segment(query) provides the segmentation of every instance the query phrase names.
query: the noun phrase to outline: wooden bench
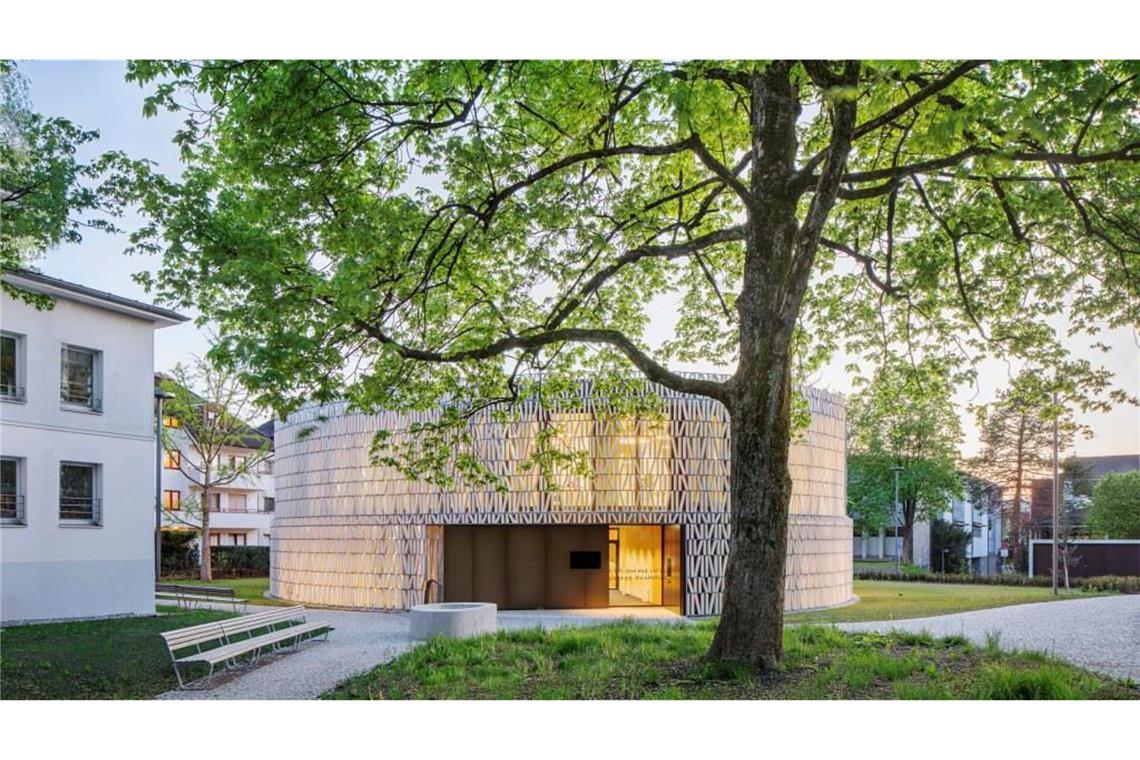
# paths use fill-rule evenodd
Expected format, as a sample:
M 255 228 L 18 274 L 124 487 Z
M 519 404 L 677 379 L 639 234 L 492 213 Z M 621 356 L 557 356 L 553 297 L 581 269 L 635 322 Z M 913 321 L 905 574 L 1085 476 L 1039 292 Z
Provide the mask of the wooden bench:
M 295 651 L 303 641 L 323 635 L 323 641 L 334 628 L 328 624 L 307 621 L 305 608 L 301 605 L 285 608 L 279 608 L 211 623 L 203 624 L 161 633 L 169 653 L 180 689 L 208 688 L 218 665 L 224 665 L 227 670 L 251 668 L 264 653 Z M 208 666 L 208 673 L 201 678 L 190 681 L 184 680 L 182 669 L 192 665 Z
M 243 613 L 247 609 L 248 601 L 238 597 L 233 589 L 221 587 L 197 586 L 181 584 L 169 584 L 155 583 L 156 598 L 160 600 L 175 600 L 179 607 L 187 608 L 199 606 L 202 602 L 215 602 L 230 603 L 235 612 L 239 612 L 239 604 Z

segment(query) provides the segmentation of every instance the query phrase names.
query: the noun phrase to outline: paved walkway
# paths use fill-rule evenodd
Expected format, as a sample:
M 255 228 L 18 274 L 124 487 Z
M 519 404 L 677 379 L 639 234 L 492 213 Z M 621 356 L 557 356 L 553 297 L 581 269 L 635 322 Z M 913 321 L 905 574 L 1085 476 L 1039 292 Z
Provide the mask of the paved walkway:
M 937 637 L 959 634 L 982 646 L 988 634 L 999 633 L 1001 648 L 1043 651 L 1091 670 L 1118 677 L 1140 681 L 1140 595 L 1121 595 L 1010 606 L 941 616 L 899 621 L 838 624 L 842 630 L 886 632 L 891 630 L 926 631 Z
M 217 676 L 214 688 L 198 691 L 172 691 L 159 695 L 158 699 L 313 699 L 354 675 L 368 671 L 411 649 L 416 644 L 408 638 L 409 615 L 405 612 L 373 612 L 310 609 L 306 612 L 310 621 L 327 622 L 336 627 L 326 642 L 304 643 L 297 652 L 267 659 L 249 671 Z M 628 608 L 617 610 L 505 611 L 498 614 L 499 629 L 510 630 L 540 626 L 546 628 L 598 624 L 626 618 L 648 621 L 680 623 L 686 620 L 661 608 Z M 251 605 L 251 612 L 262 608 Z

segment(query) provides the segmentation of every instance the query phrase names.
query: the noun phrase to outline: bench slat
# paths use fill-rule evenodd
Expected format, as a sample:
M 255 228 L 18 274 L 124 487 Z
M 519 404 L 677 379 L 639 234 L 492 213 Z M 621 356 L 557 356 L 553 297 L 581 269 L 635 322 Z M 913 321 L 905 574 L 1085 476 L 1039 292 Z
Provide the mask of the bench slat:
M 178 663 L 201 662 L 217 664 L 271 645 L 292 639 L 321 630 L 333 630 L 330 625 L 319 623 L 307 623 L 299 626 L 294 626 L 269 633 L 262 636 L 244 640 L 199 653 L 192 654 L 178 659 Z

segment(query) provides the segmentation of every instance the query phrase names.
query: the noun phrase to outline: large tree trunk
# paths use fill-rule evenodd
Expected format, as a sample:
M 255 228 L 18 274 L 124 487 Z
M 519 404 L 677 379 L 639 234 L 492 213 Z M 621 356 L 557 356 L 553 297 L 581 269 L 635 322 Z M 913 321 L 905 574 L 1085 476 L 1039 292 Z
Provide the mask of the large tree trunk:
M 721 617 L 709 654 L 710 658 L 741 662 L 767 669 L 774 668 L 782 655 L 782 645 L 788 512 L 791 492 L 791 479 L 788 467 L 788 448 L 790 441 L 790 380 L 787 368 L 773 367 L 769 374 L 743 379 L 746 387 L 731 408 L 731 539 Z
M 823 224 L 834 201 L 856 119 L 853 100 L 835 107 L 835 129 L 802 229 L 797 216 L 799 196 L 792 180 L 796 173 L 797 140 L 796 123 L 801 108 L 788 61 L 775 61 L 750 76 L 753 168 L 749 185 L 742 289 L 736 303 L 739 326 L 739 364 L 723 399 L 729 411 L 731 435 L 731 537 L 720 621 L 708 656 L 712 659 L 739 662 L 768 669 L 775 668 L 782 656 L 783 615 L 788 522 L 791 487 L 788 458 L 791 435 L 791 392 L 792 340 Z M 844 64 L 847 85 L 857 81 L 858 65 Z M 832 77 L 811 63 L 820 76 Z

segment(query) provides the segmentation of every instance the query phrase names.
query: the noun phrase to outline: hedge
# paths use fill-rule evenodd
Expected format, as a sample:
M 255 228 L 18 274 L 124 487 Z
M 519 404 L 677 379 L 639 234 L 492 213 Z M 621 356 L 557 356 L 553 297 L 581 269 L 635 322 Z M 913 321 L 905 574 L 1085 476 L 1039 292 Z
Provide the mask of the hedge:
M 215 578 L 258 577 L 264 577 L 269 575 L 270 563 L 269 546 L 218 546 L 211 548 L 211 561 L 213 574 Z
M 211 550 L 212 575 L 216 579 L 250 577 L 265 577 L 269 575 L 269 546 L 213 546 Z M 199 574 L 199 552 L 197 547 L 187 545 L 186 541 L 182 540 L 184 534 L 176 534 L 177 538 L 168 539 L 167 535 L 172 532 L 164 532 L 163 539 L 162 572 L 164 577 L 172 579 L 190 579 L 197 578 Z M 195 536 L 189 533 L 191 539 Z
M 1011 574 L 980 576 L 965 574 L 945 574 L 937 573 L 900 575 L 875 571 L 855 571 L 854 578 L 861 580 L 932 583 L 1051 587 L 1052 581 L 1049 576 L 1030 576 Z M 1121 593 L 1140 593 L 1140 577 L 1128 576 L 1100 576 L 1084 578 L 1074 578 L 1070 580 L 1070 587 L 1084 591 L 1117 591 Z

